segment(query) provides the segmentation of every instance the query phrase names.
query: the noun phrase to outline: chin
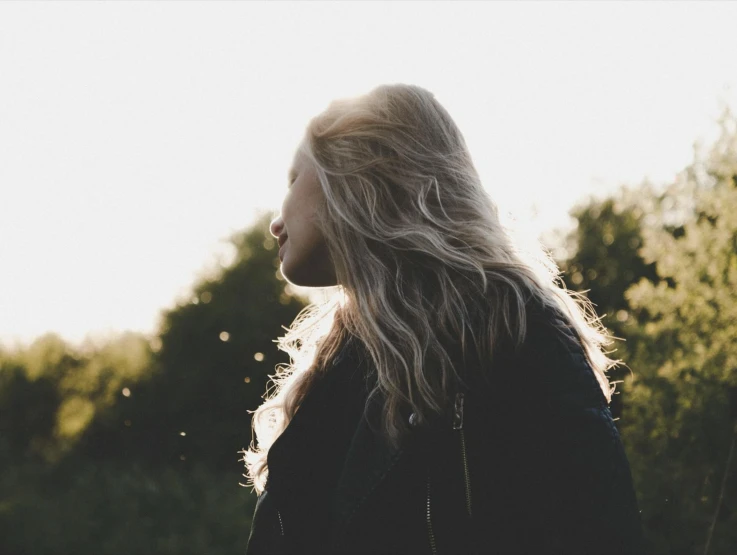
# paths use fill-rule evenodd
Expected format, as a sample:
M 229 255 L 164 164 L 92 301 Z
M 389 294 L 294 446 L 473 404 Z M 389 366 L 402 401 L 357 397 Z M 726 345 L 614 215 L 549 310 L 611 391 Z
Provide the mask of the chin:
M 285 255 L 282 261 L 280 271 L 284 277 L 290 284 L 301 287 L 330 287 L 338 285 L 335 275 L 330 269 L 326 269 L 324 262 L 316 263 L 318 264 L 305 262 L 295 266 L 294 261 L 290 261 L 288 254 L 285 251 Z
M 331 287 L 337 285 L 335 279 L 331 279 L 326 276 L 322 276 L 313 274 L 305 275 L 301 275 L 297 272 L 293 274 L 286 269 L 282 268 L 282 274 L 288 282 L 295 286 L 304 287 L 311 287 L 315 288 L 320 287 Z

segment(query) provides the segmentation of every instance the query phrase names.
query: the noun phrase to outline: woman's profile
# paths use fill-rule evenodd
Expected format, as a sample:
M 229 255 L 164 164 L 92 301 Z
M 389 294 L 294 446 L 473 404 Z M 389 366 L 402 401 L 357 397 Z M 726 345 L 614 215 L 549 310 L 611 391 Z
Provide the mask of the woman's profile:
M 415 85 L 381 85 L 363 96 L 335 101 L 309 122 L 290 169 L 290 187 L 270 230 L 279 240 L 282 275 L 294 285 L 335 289 L 328 302 L 311 305 L 277 341 L 293 362 L 273 375 L 273 389 L 253 415 L 255 439 L 245 454 L 248 478 L 258 494 L 246 554 L 401 554 L 628 554 L 641 552 L 641 524 L 629 465 L 608 406 L 613 390 L 605 372 L 620 362 L 609 358 L 603 348 L 612 340 L 585 298 L 565 289 L 556 265 L 544 250 L 523 249 L 500 221 L 497 207 L 481 183 L 460 130 L 432 93 Z

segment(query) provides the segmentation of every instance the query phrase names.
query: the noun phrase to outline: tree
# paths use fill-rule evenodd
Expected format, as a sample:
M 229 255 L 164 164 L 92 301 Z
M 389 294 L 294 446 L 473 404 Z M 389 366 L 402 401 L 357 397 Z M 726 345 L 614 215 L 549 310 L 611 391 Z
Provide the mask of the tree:
M 162 321 L 158 335 L 151 340 L 154 350 L 148 377 L 127 386 L 127 396 L 119 394 L 116 406 L 88 437 L 88 447 L 103 457 L 134 457 L 154 463 L 185 466 L 196 462 L 240 472 L 244 469 L 237 453 L 251 442 L 250 414 L 262 401 L 269 375 L 275 373 L 275 365 L 283 360 L 274 342 L 284 323 L 291 322 L 305 305 L 303 300 L 289 292 L 283 277 L 277 272 L 276 241 L 268 232 L 268 218 L 262 217 L 251 229 L 234 235 L 229 239 L 236 252 L 233 264 L 212 269 L 194 288 L 193 294 L 162 314 Z
M 720 121 L 723 133 L 704 161 L 698 158 L 664 194 L 671 202 L 661 202 L 643 233 L 644 242 L 640 252 L 646 262 L 655 264 L 659 280 L 642 279 L 625 291 L 625 298 L 636 317 L 626 332 L 631 342 L 629 364 L 637 371 L 625 381 L 628 403 L 622 423 L 623 438 L 628 449 L 648 535 L 655 553 L 703 553 L 708 540 L 711 553 L 733 553 L 737 542 L 737 480 L 734 456 L 730 468 L 725 467 L 737 432 L 737 294 L 737 121 L 728 109 Z
M 590 199 L 574 208 L 570 213 L 577 221 L 577 226 L 565 239 L 567 246 L 563 251 L 574 253 L 569 258 L 558 262 L 561 269 L 564 282 L 569 289 L 586 294 L 593 304 L 605 327 L 618 339 L 625 338 L 625 327 L 630 316 L 628 304 L 623 293 L 637 280 L 658 281 L 654 263 L 647 263 L 638 251 L 643 242 L 642 227 L 649 211 L 659 200 L 655 192 L 646 182 L 637 189 L 622 188 L 616 195 L 601 200 Z M 622 396 L 618 390 L 612 398 L 611 409 L 615 419 L 620 419 L 624 403 Z M 619 340 L 608 347 L 612 357 L 627 360 L 626 346 Z M 610 369 L 609 380 L 620 384 L 628 370 L 625 365 Z

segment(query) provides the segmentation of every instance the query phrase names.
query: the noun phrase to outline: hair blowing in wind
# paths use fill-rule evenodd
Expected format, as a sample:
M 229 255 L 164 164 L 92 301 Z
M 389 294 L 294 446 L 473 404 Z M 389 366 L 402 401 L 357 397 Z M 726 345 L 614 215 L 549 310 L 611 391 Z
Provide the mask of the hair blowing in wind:
M 420 425 L 448 409 L 455 385 L 462 380 L 464 360 L 479 360 L 481 369 L 487 368 L 503 338 L 521 346 L 526 334 L 526 304 L 532 300 L 559 313 L 562 322 L 575 331 L 608 401 L 613 391 L 605 373 L 616 364 L 602 349 L 612 341 L 586 298 L 565 288 L 554 260 L 540 244 L 525 248 L 499 220 L 498 208 L 481 183 L 460 130 L 432 93 L 416 85 L 381 85 L 363 96 L 335 101 L 309 122 L 300 149 L 315 167 L 324 198 L 316 219 L 323 233 L 338 282 L 333 296 L 324 303 L 310 305 L 298 316 L 277 345 L 291 356 L 292 364 L 280 368 L 272 378 L 274 386 L 253 414 L 252 425 L 257 442 L 244 451 L 249 483 L 261 494 L 266 483 L 268 449 L 289 423 L 316 378 L 328 370 L 330 362 L 349 336 L 357 338 L 376 372 L 367 405 L 379 398 L 383 404 L 381 431 L 395 446 L 409 430 L 406 415 L 414 411 Z M 460 359 L 451 354 L 460 350 Z

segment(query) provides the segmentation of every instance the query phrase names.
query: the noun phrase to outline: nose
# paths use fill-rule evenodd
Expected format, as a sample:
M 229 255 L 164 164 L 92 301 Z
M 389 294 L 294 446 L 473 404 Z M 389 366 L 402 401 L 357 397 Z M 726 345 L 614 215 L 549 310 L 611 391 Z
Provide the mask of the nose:
M 270 225 L 270 232 L 276 239 L 282 234 L 283 228 L 283 223 L 280 216 L 273 219 Z

